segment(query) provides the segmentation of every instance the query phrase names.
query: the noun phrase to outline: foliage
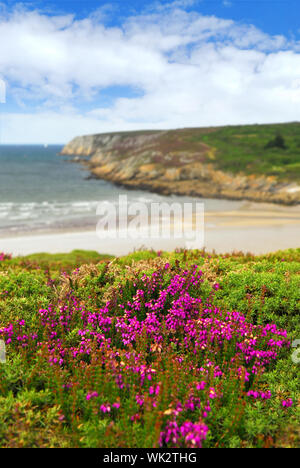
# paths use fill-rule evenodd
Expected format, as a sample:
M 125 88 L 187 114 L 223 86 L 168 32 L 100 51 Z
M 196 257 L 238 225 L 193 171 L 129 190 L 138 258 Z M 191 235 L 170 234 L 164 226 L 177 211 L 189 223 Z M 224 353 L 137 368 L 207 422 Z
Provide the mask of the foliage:
M 191 135 L 192 139 L 202 141 L 207 144 L 216 149 L 214 162 L 217 168 L 235 173 L 242 172 L 248 174 L 254 174 L 270 176 L 275 176 L 279 179 L 294 181 L 300 181 L 300 152 L 299 123 L 288 123 L 286 124 L 252 125 L 221 127 L 213 129 L 205 134 L 201 132 Z
M 270 140 L 265 146 L 265 149 L 274 148 L 286 149 L 287 148 L 283 136 L 279 133 L 278 132 L 274 139 Z
M 299 446 L 299 366 L 291 360 L 290 342 L 300 338 L 299 314 L 300 302 L 299 290 L 300 248 L 257 257 L 238 253 L 222 255 L 210 254 L 203 251 L 139 252 L 118 259 L 83 251 L 57 256 L 43 254 L 20 258 L 3 257 L 0 263 L 0 337 L 6 341 L 7 362 L 0 365 L 0 446 L 5 447 L 277 447 Z

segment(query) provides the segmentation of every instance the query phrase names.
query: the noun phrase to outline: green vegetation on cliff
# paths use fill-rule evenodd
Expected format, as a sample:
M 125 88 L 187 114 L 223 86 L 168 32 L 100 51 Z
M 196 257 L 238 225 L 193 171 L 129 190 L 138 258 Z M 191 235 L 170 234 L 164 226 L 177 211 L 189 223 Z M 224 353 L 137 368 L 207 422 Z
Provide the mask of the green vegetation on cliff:
M 71 155 L 84 156 L 83 160 L 95 176 L 132 188 L 145 189 L 160 193 L 196 196 L 212 198 L 244 199 L 289 204 L 300 204 L 300 123 L 295 123 L 281 124 L 234 126 L 207 128 L 192 128 L 163 131 L 124 132 L 77 137 L 64 147 L 62 154 Z
M 154 148 L 163 155 L 172 152 L 177 153 L 184 152 L 192 154 L 196 153 L 201 154 L 200 161 L 214 164 L 216 168 L 235 173 L 242 172 L 248 174 L 253 174 L 270 176 L 274 175 L 283 180 L 300 182 L 300 122 L 279 124 L 264 124 L 182 129 L 162 131 Z M 134 136 L 157 135 L 157 131 L 138 131 L 136 132 L 122 132 L 114 134 L 124 139 Z M 162 157 L 152 161 L 161 163 L 167 167 L 179 165 L 180 161 L 166 159 Z M 121 151 L 123 159 L 130 155 L 131 148 L 124 147 Z M 282 137 L 283 144 L 279 144 Z M 276 139 L 280 140 L 276 145 Z
M 216 163 L 219 168 L 226 171 L 238 172 L 242 171 L 248 174 L 254 174 L 273 175 L 283 180 L 300 181 L 300 123 L 288 123 L 286 124 L 255 125 L 224 127 L 215 130 L 211 133 L 192 137 L 208 144 L 216 148 Z M 282 137 L 284 144 L 271 144 L 278 136 Z

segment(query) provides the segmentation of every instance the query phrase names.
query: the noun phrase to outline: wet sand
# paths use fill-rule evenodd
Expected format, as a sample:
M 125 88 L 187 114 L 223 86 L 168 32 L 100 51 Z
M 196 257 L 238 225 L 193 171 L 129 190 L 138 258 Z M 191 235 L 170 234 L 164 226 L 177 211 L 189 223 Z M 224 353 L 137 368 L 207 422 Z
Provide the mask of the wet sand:
M 202 245 L 198 244 L 192 246 L 199 248 L 205 247 L 208 251 L 225 252 L 241 251 L 261 254 L 283 249 L 300 247 L 300 206 L 286 207 L 277 205 L 245 203 L 240 209 L 229 211 L 210 211 L 205 213 L 204 234 L 204 241 Z M 176 248 L 187 247 L 186 241 L 182 239 L 150 239 L 146 237 L 137 239 L 99 239 L 96 234 L 96 227 L 87 229 L 63 230 L 54 232 L 16 235 L 0 239 L 0 250 L 15 255 L 23 255 L 40 252 L 56 253 L 61 252 L 69 252 L 75 249 L 95 250 L 101 253 L 107 253 L 117 255 L 123 255 L 141 248 L 152 248 L 156 250 L 172 250 Z

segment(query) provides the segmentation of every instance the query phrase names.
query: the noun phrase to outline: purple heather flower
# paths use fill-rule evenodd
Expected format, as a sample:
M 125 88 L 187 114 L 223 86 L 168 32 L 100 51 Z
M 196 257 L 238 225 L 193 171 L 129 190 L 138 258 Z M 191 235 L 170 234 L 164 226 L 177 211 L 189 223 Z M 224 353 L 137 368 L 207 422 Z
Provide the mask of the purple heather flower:
M 287 408 L 292 406 L 293 405 L 293 401 L 290 397 L 289 399 L 285 400 L 282 401 L 282 406 Z

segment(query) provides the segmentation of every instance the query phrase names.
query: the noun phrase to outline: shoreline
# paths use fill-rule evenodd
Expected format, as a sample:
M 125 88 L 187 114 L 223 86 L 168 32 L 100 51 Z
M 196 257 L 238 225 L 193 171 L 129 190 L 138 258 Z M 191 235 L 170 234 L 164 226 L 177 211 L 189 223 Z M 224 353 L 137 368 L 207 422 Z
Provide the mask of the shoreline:
M 76 232 L 56 233 L 40 235 L 23 236 L 11 238 L 0 239 L 0 250 L 15 256 L 20 256 L 38 253 L 66 253 L 76 250 L 94 250 L 102 254 L 121 255 L 125 255 L 137 250 L 145 250 L 149 249 L 171 251 L 177 248 L 186 248 L 185 243 L 181 243 L 177 240 L 155 239 L 149 242 L 145 239 L 141 239 L 139 244 L 134 240 L 119 240 L 121 239 L 103 241 L 97 237 L 95 231 Z M 214 251 L 217 253 L 225 253 L 240 252 L 258 254 L 264 254 L 290 248 L 300 248 L 300 226 L 284 226 L 279 229 L 272 227 L 265 228 L 257 227 L 232 228 L 224 227 L 221 232 L 208 228 L 205 233 L 205 239 L 204 246 L 207 251 Z M 199 249 L 204 248 L 200 244 Z
M 264 192 L 257 190 L 232 190 L 229 183 L 227 188 L 214 186 L 210 183 L 202 182 L 200 188 L 191 187 L 191 182 L 198 182 L 196 179 L 166 182 L 165 180 L 153 180 L 149 181 L 145 180 L 141 181 L 133 180 L 119 180 L 106 174 L 100 166 L 93 167 L 85 161 L 74 161 L 86 167 L 90 172 L 90 177 L 99 180 L 104 180 L 113 184 L 117 187 L 124 188 L 130 190 L 138 190 L 147 191 L 151 193 L 166 196 L 175 196 L 194 197 L 232 201 L 275 204 L 279 206 L 290 207 L 300 207 L 299 196 L 296 195 L 300 193 L 300 187 L 293 189 Z M 225 172 L 221 174 L 225 177 L 231 175 Z M 243 174 L 237 175 L 241 178 L 248 177 Z M 232 181 L 235 179 L 232 175 Z
M 288 220 L 284 218 L 271 218 L 267 219 L 261 215 L 260 219 L 248 216 L 241 217 L 233 216 L 225 216 L 217 218 L 206 214 L 204 233 L 204 244 L 191 247 L 201 249 L 205 247 L 207 251 L 216 251 L 216 253 L 230 253 L 234 251 L 240 251 L 245 253 L 264 254 L 284 249 L 300 247 L 300 217 Z M 95 226 L 87 229 L 69 229 L 47 232 L 38 232 L 27 234 L 18 233 L 18 235 L 0 238 L 0 251 L 14 255 L 25 255 L 44 252 L 51 253 L 67 253 L 73 250 L 94 250 L 102 254 L 125 255 L 135 250 L 148 249 L 171 251 L 177 248 L 187 248 L 186 240 L 180 239 L 152 239 L 148 237 L 136 239 L 101 239 L 97 237 Z
M 209 251 L 214 250 L 218 253 L 241 251 L 245 253 L 262 254 L 274 251 L 300 247 L 300 205 L 289 207 L 275 204 L 244 201 L 235 208 L 227 205 L 227 209 L 214 209 L 212 204 L 206 211 L 204 202 L 204 245 L 195 246 L 200 249 L 204 247 Z M 140 238 L 136 239 L 108 239 L 104 240 L 97 237 L 96 232 L 97 216 L 88 222 L 84 219 L 76 224 L 55 226 L 41 229 L 34 231 L 19 230 L 13 233 L 8 231 L 0 233 L 0 251 L 17 255 L 24 255 L 41 252 L 56 253 L 66 253 L 76 249 L 85 250 L 94 250 L 102 254 L 125 255 L 140 248 L 170 251 L 179 248 L 187 248 L 187 243 L 185 239 Z M 190 231 L 191 219 L 186 221 L 185 226 Z
M 254 222 L 261 225 L 261 219 L 266 220 L 266 223 L 280 224 L 284 222 L 300 221 L 300 204 L 289 206 L 266 202 L 257 202 L 246 200 L 230 200 L 210 198 L 185 197 L 171 196 L 167 196 L 164 202 L 169 200 L 170 204 L 177 202 L 190 202 L 203 204 L 206 218 L 216 218 L 218 225 L 223 225 L 223 220 L 226 219 L 233 223 L 242 224 L 247 221 L 252 224 L 251 218 Z M 68 220 L 66 219 L 56 223 L 40 225 L 34 226 L 32 230 L 32 225 L 27 227 L 19 226 L 9 227 L 0 229 L 0 239 L 13 237 L 28 236 L 29 234 L 36 235 L 71 232 L 91 231 L 94 229 L 98 219 L 96 213 L 88 216 L 90 217 L 80 217 L 76 219 Z M 221 201 L 221 207 L 219 203 L 214 206 L 213 203 Z
M 300 207 L 300 186 L 293 187 L 294 182 L 278 182 L 278 186 L 276 190 L 262 191 L 258 186 L 251 189 L 236 189 L 232 190 L 231 186 L 234 182 L 236 178 L 245 179 L 249 179 L 247 183 L 249 184 L 253 176 L 242 173 L 235 175 L 217 170 L 213 171 L 210 167 L 212 174 L 216 173 L 225 178 L 230 179 L 224 187 L 216 185 L 206 181 L 194 179 L 185 180 L 173 179 L 166 180 L 159 178 L 153 180 L 141 179 L 141 175 L 133 179 L 125 179 L 119 175 L 111 174 L 106 165 L 102 166 L 95 165 L 89 160 L 89 156 L 76 155 L 62 151 L 59 155 L 68 158 L 67 162 L 72 163 L 79 164 L 89 172 L 87 179 L 103 180 L 109 182 L 117 187 L 124 188 L 128 190 L 139 190 L 163 196 L 176 196 L 201 198 L 239 202 L 245 202 L 261 204 L 272 204 L 284 207 Z M 268 176 L 260 175 L 256 175 L 256 179 L 264 179 L 267 184 Z M 199 182 L 199 188 L 190 184 Z
M 105 180 L 123 188 L 135 190 L 144 190 L 166 196 L 172 195 L 207 198 L 211 197 L 220 200 L 265 202 L 293 206 L 300 204 L 300 176 L 296 170 L 288 170 L 289 166 L 282 164 L 278 170 L 276 159 L 273 154 L 268 153 L 268 162 L 264 167 L 257 158 L 257 150 L 266 151 L 265 146 L 260 146 L 264 140 L 266 130 L 264 126 L 252 126 L 258 139 L 249 145 L 247 132 L 240 132 L 240 126 L 237 126 L 233 135 L 231 126 L 230 133 L 231 150 L 226 146 L 229 138 L 226 125 L 220 135 L 220 128 L 185 128 L 159 131 L 117 132 L 77 136 L 64 146 L 59 154 L 68 158 L 68 162 L 79 163 L 90 172 L 89 178 Z M 240 156 L 240 164 L 238 168 L 230 153 L 238 148 Z M 233 136 L 239 138 L 238 145 Z M 294 156 L 297 161 L 298 152 Z

